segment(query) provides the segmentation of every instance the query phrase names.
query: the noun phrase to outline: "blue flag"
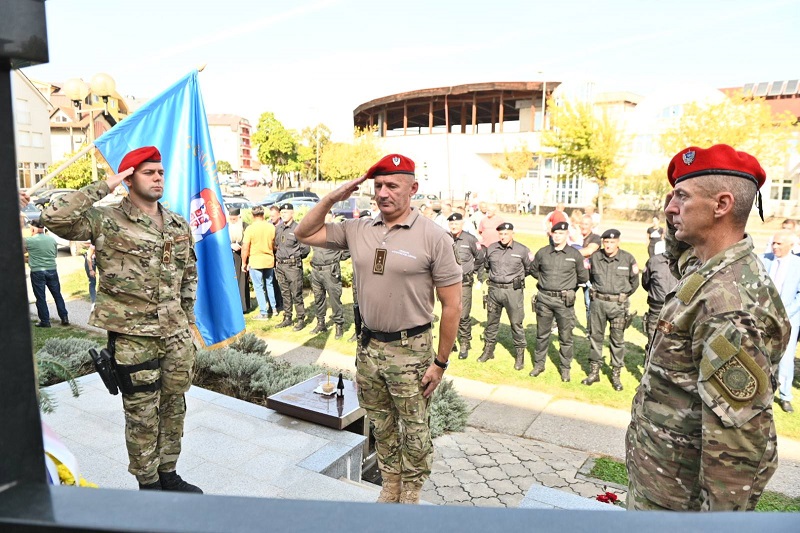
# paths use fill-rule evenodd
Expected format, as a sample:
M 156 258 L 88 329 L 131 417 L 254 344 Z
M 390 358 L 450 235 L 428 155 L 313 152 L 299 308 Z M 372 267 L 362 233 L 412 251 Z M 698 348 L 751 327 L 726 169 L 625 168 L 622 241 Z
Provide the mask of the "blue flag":
M 222 343 L 243 331 L 245 326 L 231 251 L 227 223 L 227 216 L 222 202 L 206 115 L 198 84 L 198 71 L 195 70 L 140 108 L 97 139 L 94 144 L 112 168 L 117 168 L 125 154 L 134 149 L 144 146 L 156 146 L 161 153 L 165 174 L 164 195 L 161 204 L 184 217 L 190 224 L 194 237 L 198 271 L 198 286 L 195 310 L 197 326 L 205 344 L 210 347 Z

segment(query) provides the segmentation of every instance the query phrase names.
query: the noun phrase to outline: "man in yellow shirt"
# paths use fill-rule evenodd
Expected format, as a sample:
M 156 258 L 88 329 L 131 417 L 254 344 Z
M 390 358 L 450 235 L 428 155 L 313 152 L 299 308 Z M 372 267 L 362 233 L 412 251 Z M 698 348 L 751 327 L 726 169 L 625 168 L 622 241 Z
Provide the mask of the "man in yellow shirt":
M 267 223 L 264 218 L 264 210 L 262 206 L 256 206 L 252 209 L 253 223 L 245 229 L 242 247 L 242 270 L 249 273 L 254 286 L 260 312 L 256 319 L 261 320 L 267 320 L 277 313 L 277 306 L 273 281 L 275 261 L 274 253 L 275 243 L 275 228 L 271 223 Z M 267 296 L 269 300 L 269 309 L 267 305 Z

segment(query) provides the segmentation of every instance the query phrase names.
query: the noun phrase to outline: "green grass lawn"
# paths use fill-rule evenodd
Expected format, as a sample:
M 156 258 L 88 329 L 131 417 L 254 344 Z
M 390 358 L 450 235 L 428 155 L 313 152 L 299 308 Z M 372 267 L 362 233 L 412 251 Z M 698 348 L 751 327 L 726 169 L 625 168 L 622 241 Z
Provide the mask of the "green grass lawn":
M 625 464 L 606 457 L 602 457 L 595 460 L 595 463 L 588 476 L 604 481 L 628 487 L 628 478 Z M 793 498 L 777 492 L 769 491 L 765 491 L 756 507 L 756 511 L 767 512 L 800 512 L 800 498 Z
M 646 292 L 640 287 L 630 299 L 631 311 L 638 311 L 638 316 L 625 334 L 626 349 L 625 368 L 620 377 L 625 390 L 617 392 L 610 387 L 610 366 L 604 367 L 600 382 L 588 387 L 580 383 L 588 369 L 589 342 L 585 332 L 586 321 L 582 290 L 578 291 L 575 308 L 578 320 L 573 336 L 575 352 L 571 383 L 562 383 L 558 370 L 558 347 L 557 334 L 551 337 L 546 371 L 536 379 L 527 376 L 532 368 L 531 358 L 536 342 L 535 314 L 531 310 L 530 299 L 535 291 L 536 281 L 528 276 L 525 291 L 525 318 L 523 322 L 528 346 L 524 371 L 515 371 L 511 331 L 506 314 L 502 315 L 494 359 L 484 363 L 477 362 L 483 347 L 481 335 L 486 323 L 486 312 L 482 307 L 480 290 L 473 291 L 473 338 L 468 360 L 453 359 L 447 374 L 494 384 L 510 385 L 547 393 L 558 399 L 569 399 L 628 410 L 642 374 L 646 339 L 642 324 L 642 317 L 647 310 Z M 342 298 L 345 309 L 345 334 L 341 340 L 335 340 L 332 326 L 326 333 L 310 337 L 313 322 L 300 332 L 295 332 L 288 328 L 276 329 L 280 316 L 265 322 L 249 319 L 258 315 L 258 310 L 245 316 L 247 330 L 265 337 L 272 337 L 321 349 L 331 349 L 347 354 L 355 354 L 355 345 L 346 341 L 354 332 L 352 313 L 352 290 L 345 287 Z M 800 441 L 800 417 L 786 414 L 777 407 L 774 411 L 778 433 Z M 624 239 L 621 248 L 633 254 L 642 270 L 647 260 L 647 244 L 625 244 Z M 517 233 L 516 239 L 535 251 L 547 244 L 546 237 Z M 307 288 L 304 292 L 308 320 L 314 318 L 313 297 Z M 608 364 L 610 355 L 607 345 L 604 349 L 604 358 Z M 435 313 L 440 314 L 438 304 Z

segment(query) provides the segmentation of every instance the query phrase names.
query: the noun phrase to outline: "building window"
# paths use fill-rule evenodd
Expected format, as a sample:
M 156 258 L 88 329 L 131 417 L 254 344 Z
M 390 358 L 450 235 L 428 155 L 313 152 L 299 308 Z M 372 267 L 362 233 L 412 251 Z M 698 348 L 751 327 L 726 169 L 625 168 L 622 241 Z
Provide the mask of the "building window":
M 17 98 L 16 101 L 16 120 L 18 124 L 31 124 L 31 116 L 30 112 L 29 103 L 27 100 Z
M 771 200 L 779 200 L 786 201 L 791 200 L 792 180 L 791 178 L 775 181 L 773 181 L 770 193 Z
M 31 146 L 35 147 L 40 148 L 44 147 L 43 134 L 41 133 L 35 133 L 35 132 L 31 134 L 31 138 L 32 142 Z
M 31 186 L 31 164 L 28 162 L 19 162 L 18 165 L 18 180 L 20 188 L 27 188 Z
M 37 183 L 43 179 L 45 175 L 46 169 L 46 163 L 33 163 L 33 184 Z
M 18 133 L 19 137 L 18 141 L 18 145 L 22 147 L 31 147 L 31 132 L 27 131 L 23 131 L 19 130 Z
M 55 117 L 54 122 L 61 123 L 65 123 L 69 121 L 68 117 L 67 117 L 64 115 L 59 115 Z

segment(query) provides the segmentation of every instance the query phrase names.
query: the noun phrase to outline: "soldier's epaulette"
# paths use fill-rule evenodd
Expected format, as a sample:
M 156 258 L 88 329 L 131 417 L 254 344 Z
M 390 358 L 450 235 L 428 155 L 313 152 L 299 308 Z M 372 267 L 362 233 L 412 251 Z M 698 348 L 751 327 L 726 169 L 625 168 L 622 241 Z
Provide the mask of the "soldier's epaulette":
M 677 291 L 676 296 L 682 303 L 687 304 L 690 302 L 696 293 L 702 286 L 706 280 L 703 276 L 696 272 L 694 272 L 682 283 L 681 288 Z

